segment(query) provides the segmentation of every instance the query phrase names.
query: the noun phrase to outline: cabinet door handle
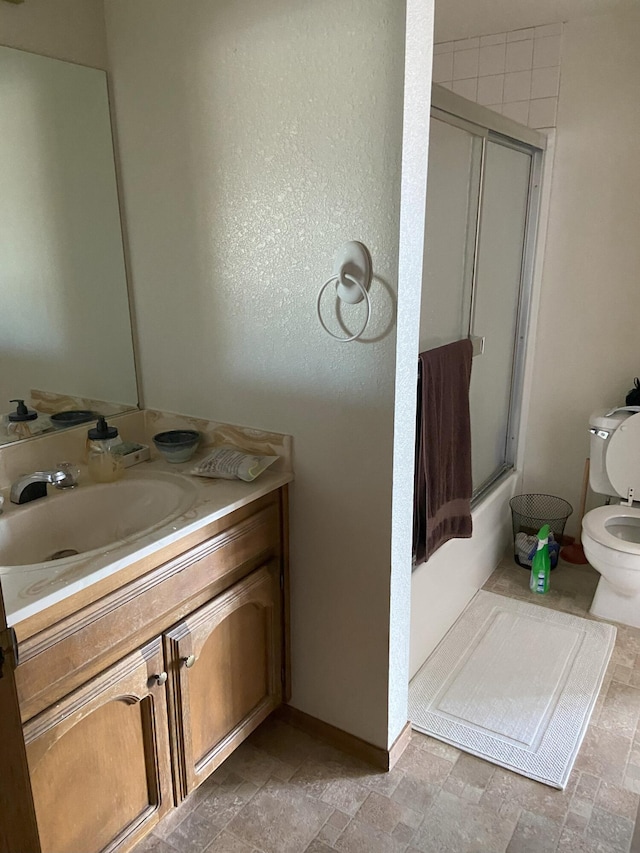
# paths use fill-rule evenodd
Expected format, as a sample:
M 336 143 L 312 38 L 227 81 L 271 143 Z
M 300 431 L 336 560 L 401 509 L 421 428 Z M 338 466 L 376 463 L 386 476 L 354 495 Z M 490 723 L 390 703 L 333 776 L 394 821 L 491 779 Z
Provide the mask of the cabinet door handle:
M 196 657 L 194 654 L 190 654 L 190 655 L 182 658 L 183 663 L 184 663 L 187 668 L 191 668 L 194 664 L 196 661 Z
M 154 676 L 157 686 L 161 686 L 165 684 L 168 678 L 168 675 L 166 671 L 162 672 Z

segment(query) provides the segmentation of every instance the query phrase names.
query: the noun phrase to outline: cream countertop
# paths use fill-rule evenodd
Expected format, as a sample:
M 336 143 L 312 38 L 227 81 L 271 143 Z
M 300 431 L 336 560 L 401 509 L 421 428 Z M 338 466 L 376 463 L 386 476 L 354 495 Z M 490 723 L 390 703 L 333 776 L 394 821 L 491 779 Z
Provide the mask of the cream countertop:
M 195 459 L 190 462 L 176 465 L 160 460 L 143 463 L 126 470 L 125 478 L 156 472 L 184 476 L 194 493 L 194 499 L 187 511 L 142 534 L 123 539 L 100 551 L 40 564 L 31 568 L 14 566 L 9 572 L 0 566 L 0 577 L 8 626 L 14 625 L 175 542 L 184 537 L 292 481 L 294 476 L 288 471 L 266 471 L 252 483 L 235 480 L 213 479 L 189 476 L 188 472 L 194 465 Z M 84 471 L 78 489 L 91 487 Z M 55 490 L 51 488 L 51 496 L 40 500 L 57 500 Z

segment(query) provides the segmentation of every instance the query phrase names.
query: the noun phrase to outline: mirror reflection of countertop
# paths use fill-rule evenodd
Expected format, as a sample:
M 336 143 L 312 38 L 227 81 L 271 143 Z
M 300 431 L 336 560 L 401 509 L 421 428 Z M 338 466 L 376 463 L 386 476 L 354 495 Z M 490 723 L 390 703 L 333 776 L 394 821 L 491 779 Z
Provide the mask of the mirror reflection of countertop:
M 185 512 L 140 534 L 119 540 L 99 550 L 32 566 L 13 567 L 9 570 L 0 567 L 0 578 L 8 625 L 12 626 L 28 618 L 169 545 L 292 481 L 294 476 L 288 471 L 267 470 L 252 483 L 236 480 L 214 479 L 190 476 L 189 472 L 197 459 L 181 464 L 170 464 L 162 460 L 142 463 L 127 470 L 124 478 L 167 473 L 187 479 L 189 491 L 194 492 L 194 498 Z M 91 487 L 84 471 L 77 491 Z M 51 488 L 51 496 L 40 501 L 55 501 L 58 497 Z M 23 507 L 12 507 L 11 512 L 19 512 Z

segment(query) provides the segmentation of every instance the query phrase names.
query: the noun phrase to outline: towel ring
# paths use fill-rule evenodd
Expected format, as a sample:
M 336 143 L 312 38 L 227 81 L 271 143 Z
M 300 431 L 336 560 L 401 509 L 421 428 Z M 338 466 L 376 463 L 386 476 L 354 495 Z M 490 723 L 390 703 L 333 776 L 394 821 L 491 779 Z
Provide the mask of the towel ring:
M 340 342 L 349 342 L 357 340 L 362 336 L 369 322 L 371 315 L 371 300 L 368 291 L 372 278 L 372 264 L 370 252 L 363 243 L 356 241 L 349 241 L 343 245 L 336 255 L 334 262 L 334 273 L 321 287 L 317 297 L 316 310 L 319 321 L 322 327 L 331 337 Z M 356 333 L 347 337 L 341 337 L 330 330 L 324 321 L 321 314 L 321 301 L 325 290 L 335 281 L 337 298 L 349 304 L 357 304 L 364 299 L 366 304 L 366 316 L 361 329 Z
M 350 342 L 359 339 L 364 332 L 369 321 L 371 313 L 371 302 L 370 297 L 365 287 L 353 276 L 343 271 L 341 275 L 333 275 L 323 284 L 318 294 L 316 307 L 318 318 L 322 327 L 331 337 L 340 342 Z M 340 285 L 344 285 L 345 280 L 358 287 L 360 292 L 364 298 L 366 303 L 366 315 L 364 323 L 360 331 L 348 337 L 341 337 L 332 332 L 327 326 L 324 321 L 321 314 L 320 305 L 322 297 L 326 289 L 332 282 L 336 281 L 336 292 Z

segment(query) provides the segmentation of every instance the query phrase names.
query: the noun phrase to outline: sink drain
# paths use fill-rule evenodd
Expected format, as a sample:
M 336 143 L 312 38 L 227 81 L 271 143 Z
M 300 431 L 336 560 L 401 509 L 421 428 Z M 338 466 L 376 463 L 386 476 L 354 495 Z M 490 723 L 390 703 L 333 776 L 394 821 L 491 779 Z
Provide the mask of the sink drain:
M 80 554 L 78 550 L 72 549 L 64 549 L 55 552 L 48 557 L 48 561 L 52 561 L 70 557 Z

